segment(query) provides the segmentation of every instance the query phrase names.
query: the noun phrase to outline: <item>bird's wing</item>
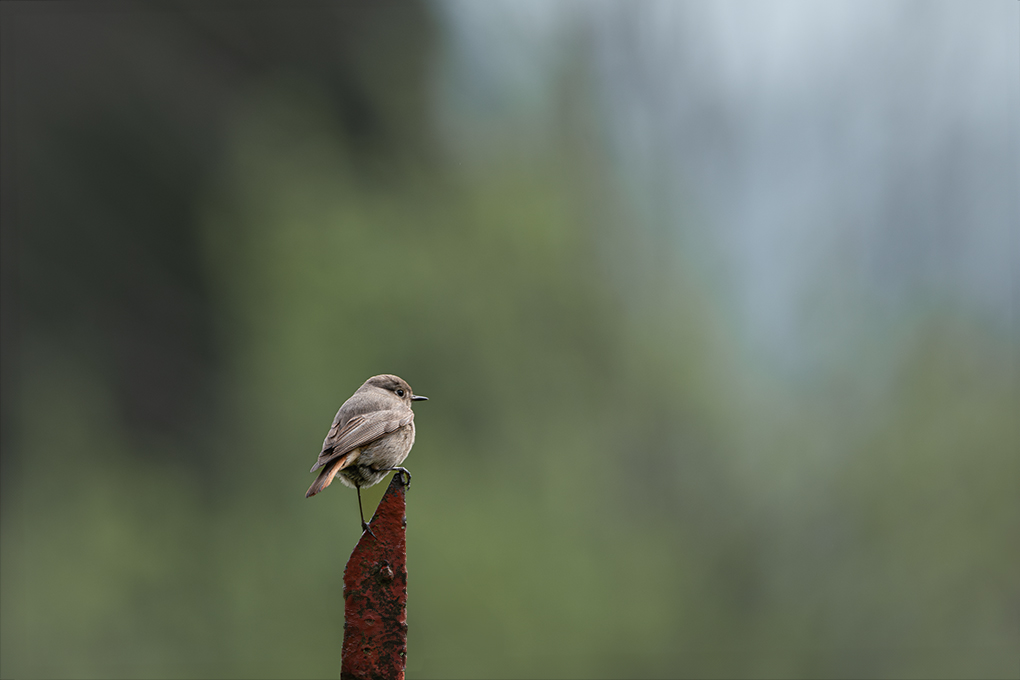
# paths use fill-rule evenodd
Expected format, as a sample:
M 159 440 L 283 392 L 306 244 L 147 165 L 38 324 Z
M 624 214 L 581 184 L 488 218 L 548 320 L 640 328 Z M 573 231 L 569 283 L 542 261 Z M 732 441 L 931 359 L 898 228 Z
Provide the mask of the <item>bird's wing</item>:
M 346 454 L 355 449 L 370 443 L 383 436 L 411 423 L 414 417 L 413 411 L 408 410 L 396 410 L 374 411 L 351 417 L 341 428 L 337 421 L 327 436 L 317 462 L 312 468 L 313 472 L 335 458 Z

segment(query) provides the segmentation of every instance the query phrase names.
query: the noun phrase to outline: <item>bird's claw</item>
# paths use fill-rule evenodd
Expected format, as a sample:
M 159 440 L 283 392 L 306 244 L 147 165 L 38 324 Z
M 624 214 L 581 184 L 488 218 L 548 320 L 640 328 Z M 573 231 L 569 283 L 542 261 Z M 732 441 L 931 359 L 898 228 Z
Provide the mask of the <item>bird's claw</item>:
M 410 485 L 411 475 L 407 469 L 402 467 L 393 467 L 389 468 L 384 468 L 385 471 L 393 471 L 396 473 L 395 477 L 400 476 L 400 483 L 408 489 Z

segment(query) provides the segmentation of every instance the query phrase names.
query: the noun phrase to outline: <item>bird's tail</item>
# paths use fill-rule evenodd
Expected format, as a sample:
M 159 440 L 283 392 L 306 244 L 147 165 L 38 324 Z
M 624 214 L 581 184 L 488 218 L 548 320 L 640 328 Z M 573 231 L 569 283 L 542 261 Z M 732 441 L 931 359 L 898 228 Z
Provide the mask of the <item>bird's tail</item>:
M 321 471 L 306 493 L 306 498 L 313 496 L 329 486 L 338 472 L 345 467 L 347 460 L 347 456 L 341 456 L 336 460 L 326 465 Z

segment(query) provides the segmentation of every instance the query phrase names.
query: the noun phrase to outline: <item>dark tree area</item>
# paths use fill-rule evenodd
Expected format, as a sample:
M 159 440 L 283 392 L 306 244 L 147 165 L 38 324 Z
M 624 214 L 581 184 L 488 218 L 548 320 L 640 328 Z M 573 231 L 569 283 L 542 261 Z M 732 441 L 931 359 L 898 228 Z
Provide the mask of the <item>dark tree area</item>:
M 9 409 L 15 408 L 20 356 L 33 345 L 61 348 L 110 378 L 124 422 L 141 443 L 151 436 L 179 438 L 193 458 L 180 463 L 201 469 L 206 452 L 193 434 L 209 412 L 212 386 L 222 361 L 214 340 L 216 316 L 199 250 L 196 211 L 216 163 L 220 161 L 231 108 L 245 91 L 268 77 L 307 81 L 328 99 L 326 108 L 348 141 L 356 172 L 382 179 L 393 163 L 429 157 L 426 80 L 436 31 L 430 11 L 420 2 L 308 2 L 209 7 L 171 3 L 156 11 L 128 3 L 3 3 L 3 470 L 8 472 L 18 455 Z M 139 445 L 139 456 L 151 450 Z

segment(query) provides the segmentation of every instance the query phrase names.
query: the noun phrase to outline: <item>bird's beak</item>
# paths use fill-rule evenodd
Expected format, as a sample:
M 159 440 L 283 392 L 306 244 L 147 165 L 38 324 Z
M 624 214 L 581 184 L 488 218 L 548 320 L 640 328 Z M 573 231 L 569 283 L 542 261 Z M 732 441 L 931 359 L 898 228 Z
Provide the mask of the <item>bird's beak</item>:
M 411 398 L 412 401 L 415 401 L 428 400 L 428 397 L 421 395 L 413 395 Z

